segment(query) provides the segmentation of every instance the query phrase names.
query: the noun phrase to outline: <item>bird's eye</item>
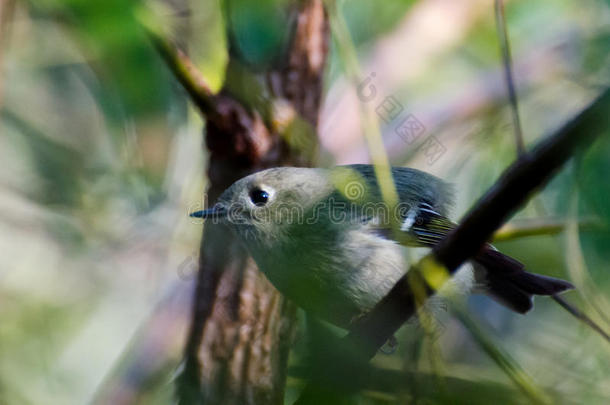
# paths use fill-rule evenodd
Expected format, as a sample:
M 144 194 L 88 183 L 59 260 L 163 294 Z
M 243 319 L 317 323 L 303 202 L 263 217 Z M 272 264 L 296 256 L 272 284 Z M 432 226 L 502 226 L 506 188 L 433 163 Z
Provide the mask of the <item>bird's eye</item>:
M 269 200 L 269 196 L 268 192 L 258 188 L 254 188 L 256 189 L 251 190 L 249 196 L 253 204 L 257 206 L 261 206 L 265 205 L 268 201 Z

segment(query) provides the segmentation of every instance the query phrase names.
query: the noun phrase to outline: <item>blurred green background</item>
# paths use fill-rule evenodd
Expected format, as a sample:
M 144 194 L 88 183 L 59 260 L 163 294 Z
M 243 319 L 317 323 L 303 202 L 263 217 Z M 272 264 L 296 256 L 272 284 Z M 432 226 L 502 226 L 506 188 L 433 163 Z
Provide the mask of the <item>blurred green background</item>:
M 216 90 L 222 83 L 227 50 L 221 5 L 213 0 L 180 0 L 149 2 L 126 0 L 0 0 L 0 263 L 0 404 L 73 404 L 93 402 L 118 370 L 127 366 L 134 350 L 151 350 L 150 362 L 141 366 L 159 370 L 146 388 L 147 403 L 169 404 L 187 326 L 201 226 L 190 221 L 186 214 L 204 204 L 206 151 L 201 147 L 204 123 L 149 42 L 138 21 L 154 14 L 175 42 L 185 48 Z M 457 191 L 456 220 L 516 156 L 502 74 L 492 1 L 387 1 L 343 0 L 339 4 L 357 50 L 363 76 L 373 73 L 379 101 L 392 95 L 426 127 L 420 140 L 437 139 L 446 151 L 431 163 L 419 141 L 408 145 L 387 125 L 381 127 L 392 164 L 422 168 L 454 183 Z M 518 0 L 507 2 L 506 12 L 526 144 L 530 145 L 579 111 L 608 82 L 610 33 L 608 1 Z M 565 295 L 606 328 L 610 328 L 610 140 L 608 136 L 566 167 L 538 198 L 519 213 L 518 220 L 543 217 L 570 220 L 594 217 L 599 224 L 594 230 L 571 227 L 561 235 L 529 237 L 497 245 L 526 264 L 532 271 L 569 279 L 580 289 Z M 610 346 L 549 299 L 539 299 L 528 317 L 515 315 L 483 297 L 471 297 L 468 307 L 484 333 L 510 355 L 534 381 L 561 403 L 605 404 L 610 402 Z M 378 354 L 373 363 L 383 369 L 438 373 L 470 382 L 449 397 L 426 397 L 425 388 L 421 403 L 477 403 L 523 403 L 527 402 L 507 377 L 473 341 L 461 323 L 445 313 L 438 339 L 421 339 L 421 328 L 411 323 L 400 329 L 398 350 L 392 355 Z M 346 81 L 339 43 L 333 41 L 327 70 L 326 97 L 319 128 L 322 166 L 367 162 L 355 89 Z M 242 50 L 254 67 L 265 67 L 284 44 L 284 17 L 275 9 L 285 1 L 241 2 L 232 19 Z M 142 325 L 165 307 L 167 313 L 149 348 L 142 348 L 137 333 Z M 398 395 L 374 388 L 360 395 L 362 403 L 394 403 Z M 290 364 L 297 367 L 307 345 L 301 331 Z M 302 381 L 295 375 L 289 378 L 287 401 L 295 398 Z

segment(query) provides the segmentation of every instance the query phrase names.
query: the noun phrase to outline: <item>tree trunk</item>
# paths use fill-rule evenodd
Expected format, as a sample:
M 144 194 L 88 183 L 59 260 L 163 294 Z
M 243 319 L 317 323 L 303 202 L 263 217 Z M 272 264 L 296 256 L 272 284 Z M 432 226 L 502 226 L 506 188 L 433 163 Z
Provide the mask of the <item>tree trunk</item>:
M 295 323 L 295 307 L 281 297 L 260 272 L 236 239 L 224 226 L 205 222 L 200 253 L 200 262 L 191 328 L 185 354 L 185 368 L 178 381 L 177 394 L 182 404 L 282 404 L 287 361 Z M 316 143 L 316 132 L 329 34 L 328 23 L 322 0 L 304 0 L 295 3 L 292 36 L 288 49 L 279 64 L 262 73 L 251 73 L 232 52 L 224 89 L 213 98 L 213 111 L 206 116 L 206 141 L 210 156 L 208 174 L 210 185 L 207 196 L 208 203 L 213 203 L 224 189 L 236 180 L 252 172 L 268 167 L 284 165 L 310 165 Z M 266 101 L 247 103 L 260 85 Z

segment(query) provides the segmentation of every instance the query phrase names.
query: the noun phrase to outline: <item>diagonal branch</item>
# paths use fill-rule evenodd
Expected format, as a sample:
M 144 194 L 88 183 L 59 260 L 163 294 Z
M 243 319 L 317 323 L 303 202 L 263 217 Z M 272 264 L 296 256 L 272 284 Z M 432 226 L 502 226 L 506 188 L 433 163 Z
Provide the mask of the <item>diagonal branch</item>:
M 169 68 L 188 94 L 192 101 L 204 116 L 212 117 L 217 114 L 214 95 L 205 79 L 197 68 L 186 54 L 181 50 L 176 47 L 148 24 L 144 22 L 141 25 L 152 43 Z
M 522 155 L 514 164 L 509 167 L 495 184 L 473 207 L 458 226 L 427 255 L 408 271 L 370 313 L 357 322 L 343 339 L 337 353 L 332 353 L 333 359 L 325 358 L 324 369 L 319 367 L 318 379 L 330 379 L 334 376 L 340 375 L 344 377 L 374 356 L 377 351 L 417 309 L 417 302 L 421 302 L 421 293 L 429 296 L 448 278 L 447 274 L 439 280 L 436 270 L 444 268 L 452 275 L 462 263 L 476 254 L 481 247 L 504 222 L 539 189 L 546 184 L 557 170 L 575 153 L 577 148 L 587 146 L 608 127 L 610 100 L 610 89 L 606 89 L 603 94 L 555 133 L 542 141 L 531 151 Z M 305 404 L 315 397 L 315 387 L 310 383 L 304 390 L 297 404 Z M 439 282 L 433 283 L 435 276 Z
M 530 152 L 525 154 L 509 167 L 492 188 L 484 195 L 464 218 L 460 225 L 434 249 L 435 256 L 451 271 L 473 255 L 516 209 L 526 202 L 531 195 L 547 183 L 553 175 L 575 152 L 578 146 L 587 146 L 608 127 L 608 109 L 610 105 L 610 90 L 607 90 L 577 116 L 564 125 L 553 135 L 548 137 L 541 142 Z
M 526 237 L 537 236 L 548 236 L 562 233 L 568 225 L 565 219 L 554 218 L 539 218 L 523 221 L 518 221 L 506 224 L 503 226 L 493 235 L 493 242 L 502 242 Z M 588 217 L 578 220 L 578 226 L 580 230 L 606 230 L 607 228 L 598 217 Z
M 584 312 L 573 305 L 569 303 L 563 298 L 557 295 L 553 295 L 551 298 L 566 310 L 572 315 L 584 323 L 589 327 L 595 331 L 605 339 L 605 340 L 610 342 L 610 335 L 603 329 Z

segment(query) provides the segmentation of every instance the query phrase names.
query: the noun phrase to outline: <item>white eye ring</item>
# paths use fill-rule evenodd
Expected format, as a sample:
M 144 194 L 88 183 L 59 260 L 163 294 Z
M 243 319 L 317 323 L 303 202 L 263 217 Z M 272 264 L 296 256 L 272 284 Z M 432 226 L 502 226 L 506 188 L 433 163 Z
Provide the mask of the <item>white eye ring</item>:
M 261 207 L 266 205 L 273 197 L 275 193 L 273 189 L 263 185 L 254 186 L 248 190 L 248 200 L 251 205 L 257 207 Z

